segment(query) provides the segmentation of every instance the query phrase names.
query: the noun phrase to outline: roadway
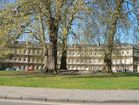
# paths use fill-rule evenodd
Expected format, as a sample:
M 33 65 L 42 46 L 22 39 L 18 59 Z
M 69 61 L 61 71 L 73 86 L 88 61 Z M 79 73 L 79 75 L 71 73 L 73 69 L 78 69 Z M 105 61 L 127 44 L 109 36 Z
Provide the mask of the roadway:
M 65 103 L 51 103 L 41 102 L 27 101 L 23 101 L 9 100 L 0 100 L 0 105 L 139 105 L 139 103 L 89 103 L 91 104 L 87 103 L 89 104 L 85 103 L 87 104 L 83 103 L 85 104 L 81 103 L 67 103 L 69 104 Z
M 92 102 L 90 103 L 98 102 L 102 103 L 103 102 L 110 102 L 114 103 L 118 102 L 131 103 L 138 102 L 139 104 L 139 90 L 90 90 L 72 89 L 56 89 L 44 88 L 40 88 L 16 87 L 0 86 L 0 99 L 9 99 L 26 100 L 42 101 L 53 102 L 51 101 L 56 102 L 85 102 L 87 103 Z

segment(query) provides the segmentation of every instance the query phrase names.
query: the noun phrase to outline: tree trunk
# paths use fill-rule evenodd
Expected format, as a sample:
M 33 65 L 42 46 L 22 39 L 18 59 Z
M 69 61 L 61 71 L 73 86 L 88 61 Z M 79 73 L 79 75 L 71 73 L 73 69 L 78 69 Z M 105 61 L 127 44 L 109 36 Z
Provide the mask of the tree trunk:
M 42 72 L 47 72 L 48 66 L 47 68 L 48 58 L 48 51 L 47 47 L 43 47 L 43 65 Z
M 67 60 L 66 62 L 67 58 L 67 40 L 68 32 L 69 28 L 66 27 L 66 23 L 63 28 L 63 33 L 62 46 L 62 54 L 61 58 L 60 69 L 62 69 L 67 70 Z
M 66 63 L 67 55 L 67 50 L 63 50 L 65 51 L 62 51 L 62 55 L 61 60 L 60 69 L 68 70 L 67 69 L 67 61 Z
M 43 46 L 43 63 L 42 72 L 46 72 L 48 68 L 47 66 L 48 60 L 48 51 L 47 44 L 45 38 L 45 27 L 43 23 L 43 15 L 41 13 L 41 9 L 40 10 L 39 19 L 41 24 L 40 25 L 40 33 L 41 31 L 40 38 L 41 43 L 40 41 L 42 48 Z M 41 4 L 40 3 L 40 8 L 41 8 Z
M 104 60 L 105 65 L 105 69 L 106 69 L 108 73 L 112 73 L 112 54 L 110 53 L 105 53 Z
M 121 11 L 123 2 L 125 1 L 123 0 L 117 0 L 116 3 L 116 8 L 114 12 L 113 14 L 112 12 L 111 18 L 109 22 L 109 26 L 110 26 L 107 38 L 107 47 L 105 53 L 104 61 L 106 68 L 108 71 L 108 73 L 111 73 L 112 71 L 112 55 L 114 43 L 114 38 L 116 31 L 116 27 L 118 19 L 120 16 Z
M 57 73 L 58 66 L 57 68 L 57 39 L 53 39 L 55 40 L 52 42 L 52 55 L 54 63 L 54 69 Z
M 56 4 L 57 5 L 53 5 L 53 2 L 55 1 L 49 0 L 42 0 L 42 1 L 44 4 L 46 8 L 46 10 L 47 24 L 48 28 L 50 41 L 50 49 L 49 49 L 52 53 L 50 58 L 51 60 L 51 68 L 50 68 L 53 72 L 53 69 L 56 73 L 58 72 L 57 59 L 57 47 L 58 33 L 59 25 L 61 18 L 61 10 L 60 12 L 61 7 L 60 5 L 62 5 L 63 2 L 57 2 L 56 0 Z M 53 6 L 56 6 L 55 11 L 53 11 Z M 59 6 L 57 3 L 61 3 Z
M 52 63 L 51 68 L 52 66 L 51 70 L 53 70 L 57 73 L 58 72 L 57 61 L 57 41 L 58 29 L 56 27 L 58 26 L 54 26 L 56 25 L 52 22 L 53 26 L 51 24 L 50 30 L 51 28 L 50 33 L 50 41 L 51 47 L 50 48 L 52 52 L 51 63 L 52 61 L 51 65 Z
M 66 62 L 67 58 L 67 39 L 65 39 L 63 40 L 62 53 L 60 66 L 60 70 L 61 69 L 67 70 L 67 60 Z

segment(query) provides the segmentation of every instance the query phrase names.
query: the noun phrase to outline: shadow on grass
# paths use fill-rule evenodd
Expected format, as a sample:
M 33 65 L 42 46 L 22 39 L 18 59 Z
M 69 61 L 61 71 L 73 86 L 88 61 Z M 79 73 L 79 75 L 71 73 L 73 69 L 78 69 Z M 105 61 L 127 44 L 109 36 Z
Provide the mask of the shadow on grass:
M 99 74 L 95 74 L 83 75 L 72 75 L 68 77 L 71 78 L 116 78 L 129 77 L 139 77 L 139 73 L 110 73 L 112 74 L 104 73 L 105 74 L 101 73 L 102 74 L 97 73 Z
M 139 90 L 139 88 L 129 88 L 129 90 Z
M 0 76 L 18 76 L 33 77 L 59 77 L 74 78 L 115 78 L 130 77 L 139 77 L 139 73 L 127 72 L 129 73 L 110 73 L 112 74 L 108 73 L 104 73 L 100 72 L 96 73 L 84 74 L 75 74 L 77 73 L 73 74 L 75 73 L 64 74 L 58 73 L 60 74 L 50 74 L 38 72 L 0 72 Z

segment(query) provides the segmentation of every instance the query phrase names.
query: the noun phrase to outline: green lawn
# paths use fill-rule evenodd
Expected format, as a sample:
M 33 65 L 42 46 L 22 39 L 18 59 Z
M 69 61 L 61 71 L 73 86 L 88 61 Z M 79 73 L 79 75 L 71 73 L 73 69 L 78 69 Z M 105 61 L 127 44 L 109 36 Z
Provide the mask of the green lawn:
M 96 76 L 92 75 L 93 76 L 74 75 L 48 75 L 40 73 L 22 72 L 9 72 L 1 71 L 0 74 L 0 85 L 3 86 L 14 86 L 31 87 L 36 87 L 53 88 L 57 88 L 74 89 L 139 89 L 139 74 L 137 73 L 122 73 L 107 75 Z

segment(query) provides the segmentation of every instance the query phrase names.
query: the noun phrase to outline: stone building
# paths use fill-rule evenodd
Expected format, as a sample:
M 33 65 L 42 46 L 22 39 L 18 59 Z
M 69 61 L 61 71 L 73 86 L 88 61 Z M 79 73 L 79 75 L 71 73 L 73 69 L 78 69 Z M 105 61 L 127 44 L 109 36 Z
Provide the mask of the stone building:
M 94 45 L 72 45 L 68 47 L 67 56 L 67 66 L 68 70 L 90 70 L 95 72 L 98 71 L 102 71 L 104 67 L 104 62 L 103 60 L 104 56 L 104 52 L 103 47 L 98 46 Z M 27 70 L 30 66 L 36 71 L 41 70 L 43 66 L 43 62 L 42 49 L 37 43 L 16 42 L 16 43 L 10 45 L 9 48 L 10 48 L 12 52 L 12 56 L 6 59 L 3 64 L 4 66 L 4 68 L 11 67 L 16 67 L 22 70 Z M 134 45 L 130 45 L 124 44 L 119 47 L 115 47 L 114 52 L 113 50 L 112 69 L 115 72 L 119 71 L 123 72 L 124 71 L 139 72 L 139 47 Z M 61 52 L 59 48 L 58 55 L 58 67 L 60 67 L 60 62 Z
M 103 47 L 98 46 L 94 45 L 84 45 L 80 46 L 78 45 L 74 45 L 68 48 L 67 57 L 67 68 L 70 70 L 90 70 L 95 72 L 96 71 L 102 71 L 104 67 L 104 59 L 103 61 L 104 56 L 104 52 Z M 113 50 L 112 63 L 112 70 L 115 72 L 119 71 L 120 72 L 128 71 L 129 72 L 139 72 L 139 48 L 137 46 L 133 45 L 129 45 L 125 44 L 124 46 L 124 44 L 119 47 L 115 47 L 114 52 Z M 59 50 L 58 56 L 59 54 L 59 58 L 60 58 L 61 53 Z M 60 59 L 59 59 L 58 64 L 60 65 Z
M 26 42 L 15 42 L 11 44 L 10 43 L 9 47 L 11 51 L 11 56 L 6 59 L 3 63 L 4 69 L 14 67 L 19 69 L 20 70 L 27 70 L 30 66 L 33 70 L 37 71 L 35 70 L 41 70 L 43 65 L 42 49 L 39 45 L 38 47 L 38 44 Z

